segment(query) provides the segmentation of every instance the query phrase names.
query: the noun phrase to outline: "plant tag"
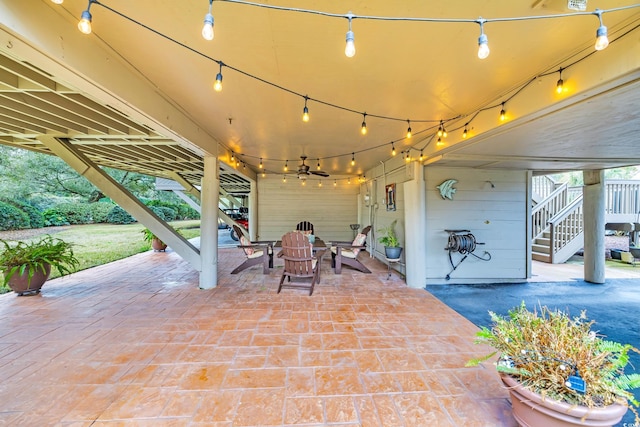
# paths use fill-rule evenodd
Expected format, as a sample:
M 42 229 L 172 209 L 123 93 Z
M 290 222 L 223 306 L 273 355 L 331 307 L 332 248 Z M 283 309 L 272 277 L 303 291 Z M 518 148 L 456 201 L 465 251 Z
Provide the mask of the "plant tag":
M 586 384 L 584 380 L 580 377 L 578 376 L 569 376 L 568 379 L 568 384 L 567 384 L 570 388 L 575 390 L 581 393 L 585 393 L 586 391 Z

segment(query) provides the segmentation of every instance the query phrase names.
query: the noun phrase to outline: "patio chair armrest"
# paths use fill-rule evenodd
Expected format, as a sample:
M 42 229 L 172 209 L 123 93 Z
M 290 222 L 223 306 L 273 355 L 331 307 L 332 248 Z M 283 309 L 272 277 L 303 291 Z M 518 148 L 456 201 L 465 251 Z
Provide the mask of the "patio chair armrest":
M 351 245 L 352 243 L 352 241 L 330 241 L 329 244 L 329 246 L 338 246 Z
M 344 245 L 336 245 L 336 248 L 347 249 L 358 249 L 362 250 L 366 249 L 366 246 L 362 246 Z

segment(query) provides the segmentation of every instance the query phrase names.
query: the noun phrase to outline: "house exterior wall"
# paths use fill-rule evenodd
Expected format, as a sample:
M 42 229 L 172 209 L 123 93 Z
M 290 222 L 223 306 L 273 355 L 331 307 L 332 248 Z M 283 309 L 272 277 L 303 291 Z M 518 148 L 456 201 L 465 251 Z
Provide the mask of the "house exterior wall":
M 435 167 L 427 167 L 425 171 L 426 191 L 426 251 L 427 283 L 474 283 L 504 281 L 526 281 L 528 261 L 527 252 L 527 226 L 528 204 L 527 196 L 528 176 L 526 171 L 487 170 Z M 482 245 L 478 245 L 474 254 L 480 256 L 486 251 L 491 254 L 491 260 L 484 262 L 469 254 L 453 273 L 446 248 L 449 234 L 444 229 L 461 229 L 470 231 Z M 449 178 L 459 181 L 453 186 L 457 189 L 452 200 L 442 198 L 439 191 L 436 187 Z M 451 255 L 455 266 L 464 255 L 457 252 Z M 450 273 L 450 280 L 446 280 L 446 275 Z
M 257 193 L 259 210 L 258 215 L 258 240 L 278 240 L 287 232 L 294 230 L 298 223 L 305 220 L 311 222 L 314 226 L 315 234 L 326 242 L 330 240 L 341 241 L 353 240 L 353 233 L 350 228 L 350 224 L 358 223 L 358 194 L 361 187 L 355 182 L 349 184 L 341 177 L 331 177 L 323 180 L 320 188 L 318 177 L 310 177 L 304 186 L 292 175 L 287 176 L 287 181 L 283 182 L 282 175 L 268 175 L 264 177 L 258 176 Z M 334 187 L 334 179 L 338 181 Z

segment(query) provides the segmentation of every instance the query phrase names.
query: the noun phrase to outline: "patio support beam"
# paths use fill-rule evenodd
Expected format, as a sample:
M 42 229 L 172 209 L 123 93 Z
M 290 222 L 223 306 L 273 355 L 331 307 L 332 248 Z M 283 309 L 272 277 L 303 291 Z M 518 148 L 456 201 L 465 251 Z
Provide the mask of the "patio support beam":
M 257 236 L 257 212 L 258 214 L 257 193 L 258 189 L 257 186 L 257 182 L 251 179 L 250 184 L 250 192 L 248 198 L 249 220 L 249 230 L 250 240 L 259 240 Z
M 217 287 L 218 277 L 217 273 L 218 261 L 218 220 L 219 180 L 219 172 L 217 156 L 209 155 L 205 155 L 203 159 L 204 171 L 201 188 L 201 228 L 200 250 L 202 263 L 202 267 L 200 271 L 199 286 L 202 289 L 211 289 Z
M 585 170 L 583 173 L 583 217 L 584 239 L 584 279 L 589 282 L 599 284 L 605 283 L 605 244 L 604 240 L 605 232 L 605 208 L 606 192 L 604 174 L 604 170 Z
M 111 177 L 65 139 L 42 134 L 37 139 L 46 146 L 55 154 L 88 180 L 149 229 L 183 258 L 189 262 L 195 270 L 200 270 L 200 254 L 197 248 L 159 217 L 125 188 Z
M 424 173 L 424 168 L 420 162 L 414 162 L 407 166 L 414 169 L 412 174 L 413 179 L 404 183 L 404 210 L 405 214 L 404 223 L 405 230 L 412 230 L 409 232 L 405 233 L 405 252 L 406 274 L 406 282 L 409 287 L 416 288 L 425 288 L 427 274 L 426 267 L 427 249 L 425 243 L 427 241 L 426 234 L 426 218 L 424 213 L 427 212 L 426 205 L 426 185 Z
M 185 191 L 193 196 L 199 201 L 201 197 L 200 191 L 178 173 L 170 171 L 168 174 L 169 177 L 180 184 L 185 190 Z

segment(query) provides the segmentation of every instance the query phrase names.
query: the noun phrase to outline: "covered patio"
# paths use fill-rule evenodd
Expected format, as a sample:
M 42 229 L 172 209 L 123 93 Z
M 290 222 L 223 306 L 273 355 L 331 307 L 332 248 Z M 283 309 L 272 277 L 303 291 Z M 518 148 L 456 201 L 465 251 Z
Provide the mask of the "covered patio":
M 372 275 L 345 269 L 341 275 L 332 274 L 328 258 L 322 263 L 323 277 L 311 298 L 304 291 L 288 290 L 276 294 L 282 263 L 278 260 L 268 276 L 257 266 L 232 277 L 229 272 L 243 260 L 239 249 L 221 248 L 218 287 L 206 291 L 198 289 L 198 272 L 174 252 L 160 253 L 149 252 L 48 282 L 39 296 L 17 298 L 15 294 L 0 295 L 0 402 L 0 423 L 7 425 L 69 426 L 140 425 L 278 426 L 283 425 L 401 426 L 515 425 L 506 394 L 493 370 L 486 368 L 464 368 L 465 361 L 484 352 L 472 343 L 477 327 L 425 291 L 410 288 L 395 274 L 387 279 L 387 266 L 374 259 L 362 257 Z

